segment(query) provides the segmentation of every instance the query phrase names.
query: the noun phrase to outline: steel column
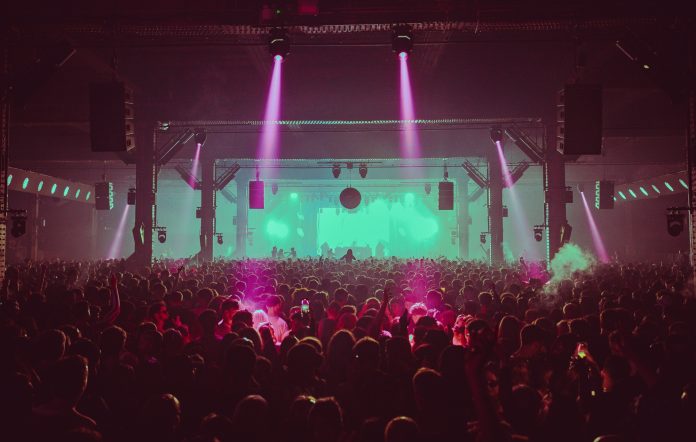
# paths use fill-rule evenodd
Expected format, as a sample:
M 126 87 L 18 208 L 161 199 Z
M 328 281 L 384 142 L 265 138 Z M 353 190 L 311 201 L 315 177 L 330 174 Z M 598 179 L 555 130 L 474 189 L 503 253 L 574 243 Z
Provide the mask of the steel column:
M 489 182 L 488 191 L 488 227 L 490 243 L 489 259 L 489 263 L 494 266 L 499 266 L 504 264 L 504 260 L 502 244 L 504 239 L 503 226 L 503 202 L 502 195 L 503 191 L 502 168 L 495 147 L 491 147 L 488 152 L 487 156 L 488 166 L 488 178 Z
M 215 231 L 215 224 L 214 220 L 215 216 L 215 159 L 203 153 L 200 163 L 201 165 L 201 194 L 200 242 L 201 247 L 199 258 L 201 261 L 208 262 L 213 260 L 213 239 Z
M 248 222 L 248 184 L 250 175 L 248 171 L 244 170 L 240 170 L 237 175 L 235 180 L 237 187 L 237 199 L 236 232 L 236 246 L 234 256 L 237 258 L 245 258 L 247 254 L 246 244 L 247 246 Z
M 459 250 L 458 255 L 460 259 L 469 259 L 470 225 L 471 223 L 469 209 L 469 179 L 465 174 L 461 174 L 457 179 L 457 188 L 458 210 L 457 220 L 458 228 Z
M 545 223 L 547 227 L 547 237 L 546 258 L 549 263 L 558 251 L 561 245 L 561 228 L 567 223 L 566 212 L 566 192 L 565 169 L 565 160 L 562 155 L 555 149 L 556 141 L 556 129 L 554 124 L 548 124 L 546 130 L 546 143 L 544 169 L 545 213 Z

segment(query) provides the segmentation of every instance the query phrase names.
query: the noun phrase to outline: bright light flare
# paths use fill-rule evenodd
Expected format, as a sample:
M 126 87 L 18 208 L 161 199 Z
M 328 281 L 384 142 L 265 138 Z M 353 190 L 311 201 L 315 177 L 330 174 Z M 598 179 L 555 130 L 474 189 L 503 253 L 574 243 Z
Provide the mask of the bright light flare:
M 280 119 L 281 87 L 281 69 L 283 57 L 277 54 L 274 58 L 274 64 L 270 83 L 267 98 L 264 116 L 264 124 L 262 128 L 257 155 L 257 159 L 275 159 L 279 157 L 279 139 L 280 127 L 277 123 Z
M 415 109 L 409 72 L 406 52 L 399 52 L 400 74 L 400 115 L 402 120 L 406 120 L 402 123 L 401 140 L 401 153 L 403 158 L 419 158 L 421 149 L 417 127 L 415 123 Z
M 587 202 L 584 192 L 580 192 L 582 199 L 588 222 L 591 231 L 592 237 L 596 252 L 601 263 L 609 263 L 609 257 L 607 253 L 600 233 L 593 216 L 590 208 Z
M 126 226 L 126 222 L 128 218 L 129 211 L 131 206 L 126 204 L 120 220 L 113 240 L 108 253 L 108 258 L 113 259 L 120 258 L 121 253 L 123 236 Z

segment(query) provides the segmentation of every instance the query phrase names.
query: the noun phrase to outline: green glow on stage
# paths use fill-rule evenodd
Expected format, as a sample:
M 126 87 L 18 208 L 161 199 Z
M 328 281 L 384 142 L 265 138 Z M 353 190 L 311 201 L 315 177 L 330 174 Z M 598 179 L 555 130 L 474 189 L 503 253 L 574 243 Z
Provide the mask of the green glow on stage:
M 286 238 L 288 235 L 289 230 L 287 225 L 281 222 L 270 219 L 266 225 L 266 231 L 269 236 L 281 239 Z
M 298 200 L 299 196 L 297 192 L 293 192 L 289 194 L 290 198 L 292 201 Z

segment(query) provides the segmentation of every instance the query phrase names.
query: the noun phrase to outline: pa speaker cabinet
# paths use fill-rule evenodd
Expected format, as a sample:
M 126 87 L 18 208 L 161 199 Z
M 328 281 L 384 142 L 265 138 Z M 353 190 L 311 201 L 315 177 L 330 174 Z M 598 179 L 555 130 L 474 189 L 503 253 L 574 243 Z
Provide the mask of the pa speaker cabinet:
M 264 181 L 257 180 L 255 181 L 249 181 L 249 209 L 264 209 Z
M 90 83 L 90 129 L 91 149 L 95 152 L 119 152 L 128 151 L 134 147 L 134 113 L 132 92 L 121 82 L 108 82 L 104 83 Z
M 599 155 L 602 151 L 602 89 L 600 85 L 584 84 L 567 85 L 559 94 L 557 109 L 557 150 L 564 155 Z
M 438 186 L 438 206 L 439 210 L 453 210 L 454 190 L 454 185 L 452 181 L 441 181 Z

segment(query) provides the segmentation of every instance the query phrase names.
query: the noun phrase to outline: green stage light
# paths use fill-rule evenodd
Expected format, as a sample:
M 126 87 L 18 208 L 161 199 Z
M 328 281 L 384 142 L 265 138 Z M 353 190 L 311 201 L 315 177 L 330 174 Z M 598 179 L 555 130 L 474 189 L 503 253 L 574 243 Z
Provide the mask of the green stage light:
M 67 196 L 69 192 L 69 188 L 70 190 L 69 186 L 66 186 L 64 190 L 63 195 L 64 197 L 68 197 Z
M 652 187 L 654 191 L 658 194 L 662 193 L 661 192 L 658 187 L 654 184 L 652 184 Z
M 290 196 L 289 194 L 291 200 L 297 200 L 299 196 L 297 192 L 292 192 L 291 194 L 290 192 Z
M 648 193 L 644 187 L 640 186 L 639 188 L 642 193 L 646 196 L 650 196 L 649 195 Z
M 74 195 L 75 198 L 79 198 L 81 191 L 82 190 L 78 188 L 75 193 L 75 197 Z
M 89 200 L 91 195 L 91 191 L 88 191 L 85 198 L 88 202 Z
M 683 179 L 679 179 L 679 183 L 686 189 L 688 189 L 688 185 L 687 184 Z
M 664 182 L 666 188 L 671 192 L 675 191 L 674 190 L 673 188 L 669 182 Z
M 618 193 L 623 200 L 626 200 L 627 199 L 625 194 L 621 191 L 618 192 Z
M 57 189 L 57 184 L 54 183 L 51 188 L 51 194 L 55 194 L 55 193 Z
M 42 190 L 44 183 L 44 182 L 45 181 L 41 180 L 38 185 L 37 187 L 37 191 L 40 192 Z
M 13 177 L 12 173 L 11 175 L 10 173 L 7 178 L 7 186 L 9 186 L 11 184 Z
M 26 177 L 23 181 L 22 185 L 22 189 L 26 189 L 28 187 L 29 181 L 30 181 L 28 177 Z
M 637 198 L 637 196 L 633 190 L 629 188 L 628 191 L 630 195 L 634 198 Z

